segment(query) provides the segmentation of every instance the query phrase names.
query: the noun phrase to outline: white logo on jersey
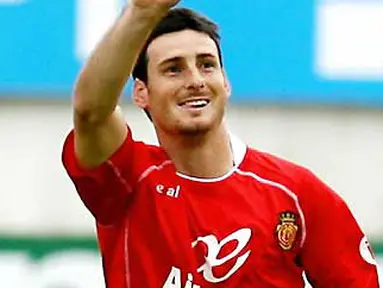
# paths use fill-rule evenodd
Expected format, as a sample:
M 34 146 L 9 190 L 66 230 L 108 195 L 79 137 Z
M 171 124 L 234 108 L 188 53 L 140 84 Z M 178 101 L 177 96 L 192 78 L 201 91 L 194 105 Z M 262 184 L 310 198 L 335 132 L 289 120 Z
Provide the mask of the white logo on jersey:
M 219 243 L 217 239 L 214 235 L 210 235 L 202 237 L 198 237 L 192 244 L 193 249 L 200 242 L 206 244 L 207 248 L 207 254 L 205 257 L 205 263 L 197 269 L 198 274 L 199 273 L 203 272 L 203 276 L 205 280 L 211 283 L 217 283 L 225 281 L 229 278 L 245 263 L 251 253 L 250 249 L 241 256 L 237 258 L 237 260 L 234 265 L 227 274 L 219 278 L 214 276 L 213 269 L 215 267 L 221 266 L 227 262 L 240 254 L 244 248 L 249 242 L 251 237 L 251 230 L 248 228 L 243 228 L 231 234 L 220 242 Z M 231 253 L 224 257 L 218 260 L 218 256 L 223 246 L 233 240 L 237 240 L 237 246 Z
M 377 262 L 375 258 L 372 250 L 368 240 L 366 236 L 364 236 L 361 241 L 359 247 L 360 253 L 363 259 L 368 263 L 373 265 L 377 265 Z
M 186 284 L 181 286 L 181 269 L 178 268 L 173 266 L 169 274 L 167 279 L 164 284 L 162 288 L 183 288 L 181 287 L 188 288 L 200 288 L 202 287 L 197 284 L 193 283 L 193 275 L 190 273 L 188 273 L 187 278 Z
M 157 185 L 155 189 L 156 189 L 157 193 L 165 195 L 170 197 L 177 198 L 178 198 L 181 190 L 181 186 L 179 185 L 178 185 L 174 187 L 165 187 L 164 185 L 160 184 L 158 185 Z

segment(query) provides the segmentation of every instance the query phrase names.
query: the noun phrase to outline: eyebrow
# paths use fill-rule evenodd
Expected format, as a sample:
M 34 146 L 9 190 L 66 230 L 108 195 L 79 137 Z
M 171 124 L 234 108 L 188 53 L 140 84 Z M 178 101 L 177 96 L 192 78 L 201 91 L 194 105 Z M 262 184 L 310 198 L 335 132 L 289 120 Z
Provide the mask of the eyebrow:
M 198 54 L 197 57 L 198 58 L 217 58 L 216 55 L 209 53 L 200 53 L 202 54 Z
M 165 66 L 165 65 L 173 62 L 177 62 L 181 60 L 183 58 L 181 57 L 178 56 L 174 57 L 168 58 L 164 60 L 159 63 L 159 66 Z
M 175 62 L 179 62 L 184 57 L 176 56 L 164 60 L 159 63 L 159 66 L 163 66 L 167 64 Z M 197 59 L 210 58 L 217 58 L 217 56 L 211 53 L 201 53 L 197 55 Z

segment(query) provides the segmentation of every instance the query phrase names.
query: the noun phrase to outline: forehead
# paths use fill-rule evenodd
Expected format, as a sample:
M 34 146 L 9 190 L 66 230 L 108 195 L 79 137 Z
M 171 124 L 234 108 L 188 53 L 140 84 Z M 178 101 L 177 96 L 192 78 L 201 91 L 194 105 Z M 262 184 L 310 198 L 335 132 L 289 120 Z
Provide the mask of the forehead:
M 153 64 L 160 63 L 167 59 L 175 57 L 194 57 L 199 54 L 211 54 L 219 58 L 217 46 L 214 41 L 207 34 L 191 30 L 184 30 L 181 31 L 165 34 L 158 37 L 152 41 L 148 47 L 147 53 L 149 60 Z

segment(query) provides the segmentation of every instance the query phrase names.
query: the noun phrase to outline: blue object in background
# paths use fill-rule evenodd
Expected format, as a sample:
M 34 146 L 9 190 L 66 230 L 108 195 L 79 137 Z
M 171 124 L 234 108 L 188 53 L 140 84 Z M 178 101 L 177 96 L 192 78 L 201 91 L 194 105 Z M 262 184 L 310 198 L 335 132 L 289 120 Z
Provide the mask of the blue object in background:
M 54 93 L 67 94 L 72 85 L 80 64 L 74 56 L 74 25 L 75 9 L 74 2 L 65 0 L 53 2 L 46 0 L 29 0 L 22 4 L 13 6 L 9 5 L 0 6 L 0 35 L 1 39 L 0 52 L 0 94 L 17 93 L 14 97 L 25 97 L 30 93 L 38 95 Z
M 183 5 L 197 9 L 219 23 L 221 30 L 225 66 L 233 87 L 232 101 L 241 102 L 350 104 L 365 105 L 383 105 L 383 82 L 375 81 L 340 81 L 320 79 L 314 72 L 314 42 L 315 0 L 300 0 L 296 1 L 278 0 L 241 1 L 241 5 L 235 1 L 210 1 L 184 0 Z M 18 5 L 0 5 L 0 97 L 11 94 L 15 97 L 41 98 L 48 97 L 68 98 L 77 74 L 82 64 L 76 56 L 76 5 L 78 0 L 63 0 L 54 2 L 46 0 L 30 0 Z

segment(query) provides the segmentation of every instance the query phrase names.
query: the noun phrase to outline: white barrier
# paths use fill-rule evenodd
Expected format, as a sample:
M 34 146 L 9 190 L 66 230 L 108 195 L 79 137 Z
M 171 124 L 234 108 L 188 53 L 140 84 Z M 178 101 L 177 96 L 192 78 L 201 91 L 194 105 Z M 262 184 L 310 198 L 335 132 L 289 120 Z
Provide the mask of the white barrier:
M 383 239 L 383 228 L 381 220 L 383 201 L 383 187 L 381 179 L 381 164 L 383 160 L 383 114 L 377 111 L 302 109 L 289 109 L 265 107 L 251 108 L 232 106 L 226 119 L 233 133 L 254 147 L 278 155 L 310 168 L 322 179 L 343 196 L 369 238 Z M 38 234 L 61 235 L 62 233 L 78 235 L 90 235 L 94 233 L 94 220 L 81 202 L 61 163 L 61 147 L 67 132 L 72 126 L 71 105 L 37 105 L 32 108 L 28 105 L 13 106 L 1 103 L 0 108 L 0 130 L 5 137 L 1 137 L 0 162 L 0 200 L 0 234 Z M 135 138 L 151 143 L 155 142 L 153 127 L 140 110 L 127 104 L 123 109 L 132 128 Z

